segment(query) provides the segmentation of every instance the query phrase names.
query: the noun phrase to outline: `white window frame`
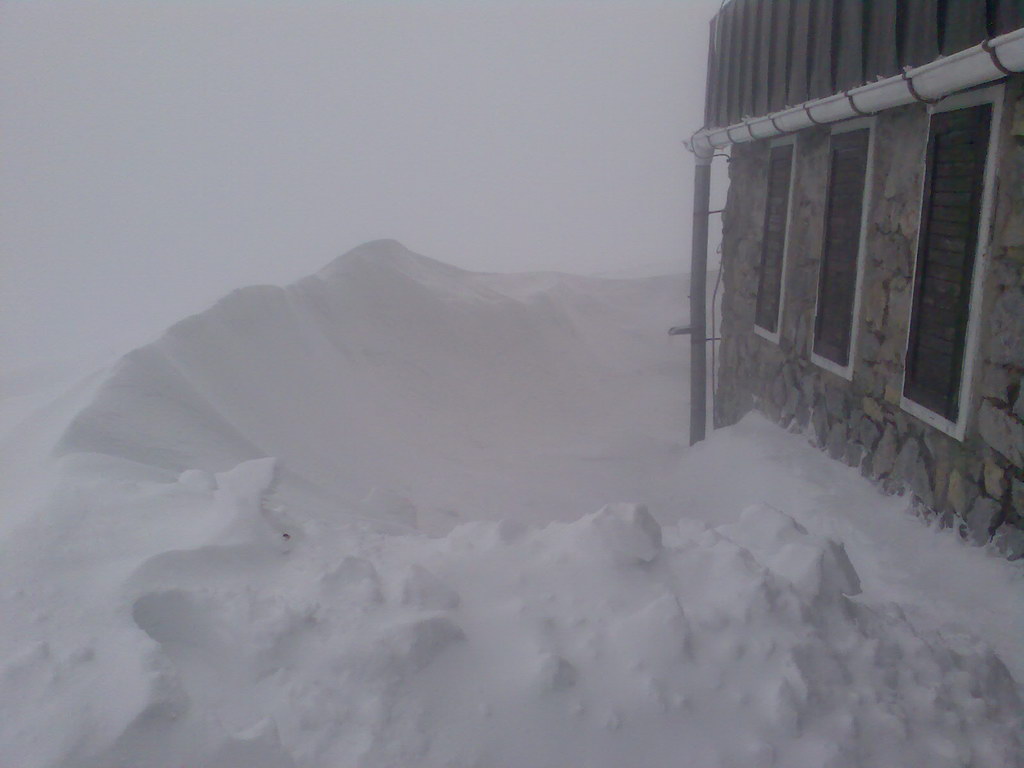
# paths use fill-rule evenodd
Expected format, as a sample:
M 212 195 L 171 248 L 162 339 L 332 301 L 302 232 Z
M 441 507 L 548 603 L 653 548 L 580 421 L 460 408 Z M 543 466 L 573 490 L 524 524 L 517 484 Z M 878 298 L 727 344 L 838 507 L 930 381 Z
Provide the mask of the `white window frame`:
M 787 215 L 785 225 L 782 256 L 778 305 L 778 312 L 776 320 L 776 331 L 773 332 L 757 324 L 755 311 L 754 330 L 755 334 L 777 345 L 780 344 L 783 313 L 786 291 L 786 277 L 788 262 L 788 256 L 795 187 L 797 156 L 799 146 L 797 134 L 781 137 L 772 140 L 769 146 L 769 152 L 777 146 L 793 145 L 789 175 L 789 184 L 787 202 Z M 766 206 L 767 204 L 767 188 L 766 190 Z
M 860 326 L 860 313 L 866 257 L 866 245 L 874 174 L 875 134 L 876 117 L 868 116 L 845 121 L 834 126 L 830 132 L 830 139 L 827 155 L 829 163 L 828 176 L 825 187 L 826 203 L 824 215 L 826 219 L 822 231 L 822 245 L 816 280 L 815 304 L 810 342 L 810 359 L 816 365 L 844 379 L 852 381 Z M 856 276 L 851 321 L 850 345 L 847 366 L 842 366 L 814 352 L 815 333 L 820 295 L 820 272 L 823 265 L 827 218 L 827 203 L 831 181 L 831 136 L 864 129 L 869 129 L 864 188 L 862 195 L 862 212 L 858 244 Z
M 954 94 L 928 107 L 929 116 L 922 153 L 921 168 L 926 167 L 928 138 L 931 131 L 931 117 L 935 114 L 991 103 L 992 109 L 988 147 L 982 185 L 982 191 L 971 290 L 968 306 L 968 316 L 956 423 L 905 396 L 906 363 L 902 371 L 900 385 L 900 407 L 906 412 L 959 441 L 965 438 L 970 413 L 981 326 L 980 314 L 983 298 L 984 280 L 989 264 L 998 153 L 999 127 L 1001 123 L 1005 87 L 1001 84 L 976 90 Z M 914 264 L 910 285 L 912 292 L 915 285 L 924 206 L 924 186 L 926 174 L 922 170 L 922 177 L 918 192 L 920 206 L 917 233 L 913 252 Z M 912 294 L 906 321 L 907 332 L 904 361 L 909 350 L 910 337 L 909 332 L 914 303 Z

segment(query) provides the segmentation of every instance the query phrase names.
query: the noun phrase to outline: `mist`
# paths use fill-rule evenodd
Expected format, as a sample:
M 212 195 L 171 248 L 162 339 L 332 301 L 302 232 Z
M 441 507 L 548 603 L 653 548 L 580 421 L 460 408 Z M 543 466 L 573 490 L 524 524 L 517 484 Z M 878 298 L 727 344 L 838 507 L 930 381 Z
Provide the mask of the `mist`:
M 294 281 L 367 239 L 394 238 L 424 255 L 480 271 L 556 270 L 589 274 L 650 274 L 687 269 L 692 162 L 682 142 L 701 125 L 708 24 L 719 2 L 256 2 L 63 2 L 4 3 L 0 37 L 0 247 L 3 258 L 3 361 L 7 370 L 45 360 L 139 343 L 240 285 Z

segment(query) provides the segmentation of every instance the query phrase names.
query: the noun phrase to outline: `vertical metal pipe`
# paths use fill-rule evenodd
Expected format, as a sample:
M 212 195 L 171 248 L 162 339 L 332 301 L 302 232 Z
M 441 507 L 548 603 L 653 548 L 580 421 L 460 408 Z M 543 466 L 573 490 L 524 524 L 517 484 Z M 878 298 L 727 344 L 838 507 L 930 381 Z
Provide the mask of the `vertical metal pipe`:
M 694 193 L 690 280 L 691 376 L 690 401 L 690 444 L 693 445 L 705 439 L 706 433 L 707 372 L 706 355 L 706 280 L 709 216 L 711 157 L 695 156 Z

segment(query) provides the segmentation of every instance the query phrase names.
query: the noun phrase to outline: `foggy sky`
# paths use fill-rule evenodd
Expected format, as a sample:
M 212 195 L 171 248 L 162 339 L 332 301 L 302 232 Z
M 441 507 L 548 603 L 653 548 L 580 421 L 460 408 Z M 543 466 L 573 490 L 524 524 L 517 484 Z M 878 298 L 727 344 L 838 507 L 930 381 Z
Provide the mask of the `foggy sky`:
M 692 161 L 680 142 L 701 125 L 708 23 L 720 0 L 544 2 L 409 0 L 354 2 L 148 0 L 105 2 L 7 0 L 0 7 L 0 244 L 4 359 L 8 367 L 142 340 L 243 284 L 291 282 L 366 240 L 390 236 L 423 254 L 471 269 L 501 271 L 546 269 L 590 273 L 646 268 L 647 272 L 684 270 L 688 257 Z

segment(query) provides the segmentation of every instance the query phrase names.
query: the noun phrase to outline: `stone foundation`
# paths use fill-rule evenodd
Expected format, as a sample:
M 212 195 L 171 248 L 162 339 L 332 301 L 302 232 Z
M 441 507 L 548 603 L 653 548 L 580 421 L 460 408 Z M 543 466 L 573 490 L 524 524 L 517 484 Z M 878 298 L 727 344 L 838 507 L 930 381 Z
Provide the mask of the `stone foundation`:
M 969 414 L 966 437 L 960 442 L 900 408 L 910 306 L 928 118 L 925 106 L 915 105 L 887 111 L 876 116 L 873 184 L 869 210 L 865 268 L 852 382 L 812 364 L 810 357 L 823 226 L 828 144 L 828 128 L 802 130 L 798 138 L 779 344 L 756 335 L 753 328 L 767 181 L 768 141 L 733 146 L 730 168 L 730 191 L 724 215 L 722 337 L 715 405 L 715 426 L 731 424 L 754 407 L 787 428 L 807 431 L 822 449 L 876 481 L 889 493 L 911 493 L 918 507 L 979 544 L 991 540 L 1008 557 L 1024 557 L 1024 137 L 1024 77 L 1016 76 L 1007 83 L 999 143 L 993 233 L 983 287 L 982 329 L 970 402 L 960 402 Z

